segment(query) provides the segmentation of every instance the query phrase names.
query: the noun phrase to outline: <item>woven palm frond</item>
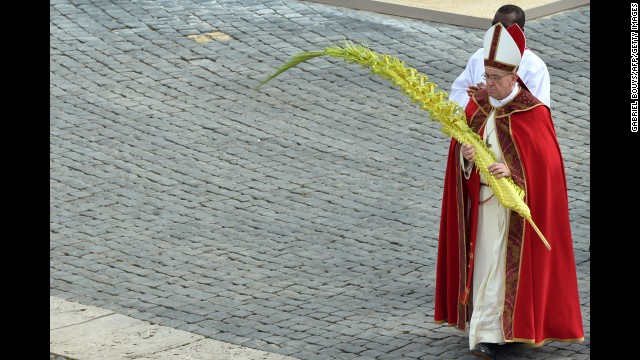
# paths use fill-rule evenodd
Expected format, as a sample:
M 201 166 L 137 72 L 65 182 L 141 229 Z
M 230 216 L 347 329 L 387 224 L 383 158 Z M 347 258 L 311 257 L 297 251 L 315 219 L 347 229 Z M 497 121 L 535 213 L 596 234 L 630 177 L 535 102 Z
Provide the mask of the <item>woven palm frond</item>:
M 260 83 L 258 87 L 263 85 L 283 72 L 308 59 L 325 55 L 343 59 L 347 63 L 355 63 L 364 67 L 368 67 L 371 73 L 391 82 L 393 86 L 398 88 L 415 103 L 428 112 L 432 120 L 439 122 L 443 133 L 454 138 L 460 143 L 473 145 L 476 153 L 475 165 L 485 178 L 501 204 L 526 219 L 550 251 L 551 247 L 532 219 L 529 207 L 524 201 L 525 193 L 512 179 L 504 177 L 497 179 L 487 169 L 489 165 L 496 162 L 495 155 L 488 148 L 479 135 L 469 128 L 463 109 L 456 102 L 447 100 L 448 94 L 441 91 L 436 91 L 437 85 L 429 81 L 427 76 L 419 73 L 414 68 L 406 67 L 402 61 L 389 55 L 380 55 L 361 44 L 355 44 L 345 41 L 344 46 L 335 45 L 318 52 L 304 52 L 296 55 L 265 80 Z

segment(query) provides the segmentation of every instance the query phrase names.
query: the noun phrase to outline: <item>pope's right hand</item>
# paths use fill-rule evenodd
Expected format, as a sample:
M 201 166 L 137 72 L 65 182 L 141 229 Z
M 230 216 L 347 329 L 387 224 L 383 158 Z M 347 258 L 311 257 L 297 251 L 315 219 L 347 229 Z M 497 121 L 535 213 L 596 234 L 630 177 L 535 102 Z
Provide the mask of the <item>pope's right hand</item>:
M 473 145 L 471 145 L 463 144 L 461 148 L 461 152 L 464 158 L 469 161 L 473 161 L 475 157 L 475 151 Z

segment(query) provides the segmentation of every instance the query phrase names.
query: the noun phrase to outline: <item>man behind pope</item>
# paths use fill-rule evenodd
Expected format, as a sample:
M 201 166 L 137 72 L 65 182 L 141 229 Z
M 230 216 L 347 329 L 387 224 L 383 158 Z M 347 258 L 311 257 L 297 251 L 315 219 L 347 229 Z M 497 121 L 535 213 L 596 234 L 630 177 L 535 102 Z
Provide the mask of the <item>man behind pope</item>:
M 468 333 L 470 349 L 475 356 L 494 360 L 501 344 L 520 342 L 540 347 L 549 341 L 579 342 L 584 340 L 584 336 L 569 218 L 567 188 L 563 162 L 549 108 L 531 94 L 516 73 L 525 47 L 525 37 L 517 23 L 506 29 L 499 22 L 488 30 L 484 38 L 486 88 L 475 92 L 465 109 L 469 126 L 480 135 L 498 161 L 487 168 L 495 178 L 510 177 L 525 193 L 525 201 L 531 211 L 531 217 L 551 246 L 550 251 L 527 221 L 516 212 L 503 207 L 481 174 L 474 170 L 475 149 L 452 139 L 448 155 L 442 204 L 438 251 L 435 302 L 435 322 L 448 324 Z

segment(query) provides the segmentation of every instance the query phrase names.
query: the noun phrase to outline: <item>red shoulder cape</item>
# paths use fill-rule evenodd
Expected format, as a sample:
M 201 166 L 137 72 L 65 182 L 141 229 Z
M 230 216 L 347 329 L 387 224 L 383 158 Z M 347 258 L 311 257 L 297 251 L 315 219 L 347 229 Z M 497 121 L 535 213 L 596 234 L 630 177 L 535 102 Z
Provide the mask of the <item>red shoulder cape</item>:
M 522 89 L 514 99 L 496 110 L 496 133 L 506 163 L 516 184 L 525 190 L 525 200 L 531 211 L 532 218 L 553 249 L 548 250 L 528 222 L 515 212 L 511 211 L 508 234 L 504 310 L 502 315 L 503 329 L 506 342 L 524 342 L 540 346 L 549 340 L 570 341 L 583 341 L 584 337 L 569 216 L 566 180 L 563 161 L 549 109 L 527 91 Z M 446 171 L 442 204 L 437 264 L 434 319 L 438 323 L 446 323 L 464 331 L 471 315 L 470 292 L 473 267 L 473 255 L 477 222 L 479 175 L 475 170 L 469 180 L 465 180 L 460 168 L 460 144 L 453 138 L 450 145 Z M 487 118 L 492 110 L 486 91 L 482 90 L 475 93 L 465 110 L 470 127 L 482 136 Z

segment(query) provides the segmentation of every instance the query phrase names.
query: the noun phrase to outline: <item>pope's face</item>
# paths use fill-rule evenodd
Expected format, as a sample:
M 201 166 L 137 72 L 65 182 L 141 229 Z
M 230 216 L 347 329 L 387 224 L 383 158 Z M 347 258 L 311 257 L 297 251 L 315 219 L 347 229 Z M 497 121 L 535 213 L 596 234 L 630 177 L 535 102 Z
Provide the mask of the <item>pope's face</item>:
M 486 78 L 485 80 L 486 84 L 486 88 L 489 95 L 490 96 L 496 99 L 501 100 L 508 96 L 511 92 L 517 80 L 517 75 L 512 73 L 505 72 L 492 69 L 485 69 Z

